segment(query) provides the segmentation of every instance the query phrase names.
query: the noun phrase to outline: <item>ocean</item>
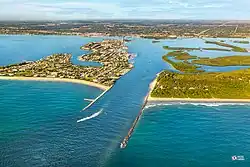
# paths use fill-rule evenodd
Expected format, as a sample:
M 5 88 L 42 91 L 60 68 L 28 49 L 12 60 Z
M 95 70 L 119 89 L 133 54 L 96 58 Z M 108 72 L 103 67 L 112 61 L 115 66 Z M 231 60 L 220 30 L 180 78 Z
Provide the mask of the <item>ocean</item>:
M 128 43 L 129 52 L 138 54 L 135 60 L 135 68 L 116 82 L 115 86 L 93 106 L 84 112 L 80 112 L 89 102 L 83 100 L 87 98 L 96 98 L 102 91 L 98 89 L 80 84 L 31 81 L 0 81 L 0 167 L 31 166 L 72 166 L 76 167 L 117 166 L 141 166 L 145 167 L 160 166 L 179 167 L 218 166 L 225 167 L 250 165 L 250 125 L 249 121 L 250 109 L 249 105 L 222 105 L 214 104 L 204 105 L 180 104 L 146 107 L 145 111 L 130 140 L 126 149 L 119 149 L 120 143 L 125 136 L 138 113 L 152 81 L 160 71 L 166 69 L 173 70 L 170 65 L 162 61 L 161 57 L 168 52 L 162 49 L 162 45 L 179 46 L 202 46 L 204 41 L 200 39 L 188 39 L 166 40 L 154 44 L 148 39 L 135 38 L 132 42 Z M 0 65 L 5 65 L 27 60 L 36 60 L 54 53 L 71 53 L 73 56 L 72 60 L 73 64 L 87 65 L 78 61 L 76 57 L 88 52 L 80 50 L 80 46 L 92 41 L 99 41 L 105 38 L 89 38 L 73 36 L 43 36 L 3 35 L 0 38 Z M 204 57 L 224 54 L 224 52 L 212 51 L 194 52 Z M 232 161 L 233 155 L 244 156 L 245 161 Z M 77 123 L 77 120 L 90 117 L 92 119 Z M 102 109 L 101 113 L 92 118 L 92 116 Z M 232 52 L 225 54 L 230 55 L 236 54 Z M 221 69 L 213 69 L 219 71 Z

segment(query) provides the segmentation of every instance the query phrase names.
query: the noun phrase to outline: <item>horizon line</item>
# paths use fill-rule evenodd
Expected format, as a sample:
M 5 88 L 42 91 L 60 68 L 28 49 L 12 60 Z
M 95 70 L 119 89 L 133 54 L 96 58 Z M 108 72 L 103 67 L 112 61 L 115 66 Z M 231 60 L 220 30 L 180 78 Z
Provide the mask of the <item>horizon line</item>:
M 232 19 L 159 19 L 155 18 L 155 19 L 146 18 L 144 19 L 136 18 L 118 19 L 120 18 L 114 19 L 107 19 L 103 18 L 105 19 L 54 19 L 48 20 L 38 19 L 34 19 L 18 20 L 19 19 L 1 20 L 0 18 L 0 22 L 11 21 L 21 22 L 36 21 L 250 21 L 250 19 Z

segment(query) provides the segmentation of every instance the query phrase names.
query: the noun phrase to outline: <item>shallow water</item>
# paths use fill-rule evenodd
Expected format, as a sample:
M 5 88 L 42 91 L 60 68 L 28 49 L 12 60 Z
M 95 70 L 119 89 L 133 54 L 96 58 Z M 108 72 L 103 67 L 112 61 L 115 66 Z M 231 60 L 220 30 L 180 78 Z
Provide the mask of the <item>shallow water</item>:
M 200 39 L 167 40 L 153 45 L 149 39 L 135 39 L 128 44 L 130 53 L 137 53 L 135 60 L 135 68 L 119 80 L 111 90 L 86 112 L 80 112 L 88 103 L 83 98 L 93 98 L 99 95 L 101 90 L 82 85 L 67 83 L 37 82 L 29 81 L 0 81 L 0 151 L 0 166 L 123 166 L 153 166 L 156 162 L 160 165 L 169 164 L 169 166 L 188 166 L 190 162 L 194 162 L 192 166 L 198 164 L 206 166 L 218 163 L 210 163 L 216 157 L 220 158 L 220 152 L 224 154 L 221 166 L 231 164 L 230 158 L 231 154 L 244 154 L 246 159 L 250 156 L 245 150 L 250 150 L 249 146 L 234 148 L 235 139 L 246 144 L 248 135 L 248 127 L 247 122 L 249 109 L 244 106 L 236 106 L 232 108 L 223 106 L 216 110 L 220 110 L 214 116 L 214 110 L 211 111 L 211 107 L 189 106 L 171 106 L 169 115 L 169 106 L 151 108 L 147 109 L 126 149 L 120 151 L 119 144 L 127 133 L 133 121 L 137 115 L 148 90 L 149 84 L 161 70 L 166 69 L 173 70 L 169 64 L 163 62 L 161 57 L 168 52 L 161 47 L 165 45 L 196 45 L 196 42 L 201 43 Z M 25 60 L 36 60 L 53 53 L 62 52 L 72 53 L 73 57 L 72 62 L 76 64 L 82 64 L 77 60 L 77 56 L 87 53 L 79 49 L 81 45 L 85 44 L 91 41 L 99 41 L 104 38 L 90 38 L 66 36 L 0 36 L 0 64 L 5 65 L 11 63 L 15 63 Z M 203 136 L 192 138 L 193 131 L 197 126 L 204 129 L 203 133 L 207 140 L 213 140 L 214 135 L 207 134 L 208 130 L 219 136 L 221 140 L 217 142 L 219 150 L 208 147 L 202 139 Z M 235 122 L 242 123 L 239 128 L 245 129 L 244 137 L 234 129 L 223 134 L 221 129 L 213 131 L 214 124 L 220 116 L 224 121 L 220 125 L 225 128 Z M 104 112 L 92 119 L 78 123 L 76 121 L 83 118 L 88 117 L 100 110 L 102 107 Z M 209 121 L 195 124 L 194 119 L 205 119 L 208 114 Z M 180 129 L 173 127 L 181 121 L 183 129 L 180 134 Z M 202 161 L 198 152 L 206 150 Z M 228 146 L 223 146 L 222 140 L 225 139 Z M 171 117 L 171 123 L 166 122 L 167 117 Z M 237 108 L 240 112 L 236 112 L 237 117 L 233 115 Z M 166 159 L 170 154 L 171 163 Z M 185 138 L 189 139 L 185 144 Z M 215 116 L 219 117 L 212 121 Z M 150 127 L 151 122 L 155 125 Z M 206 52 L 212 55 L 214 53 Z M 179 146 L 180 142 L 184 144 Z M 249 162 L 245 160 L 244 164 Z

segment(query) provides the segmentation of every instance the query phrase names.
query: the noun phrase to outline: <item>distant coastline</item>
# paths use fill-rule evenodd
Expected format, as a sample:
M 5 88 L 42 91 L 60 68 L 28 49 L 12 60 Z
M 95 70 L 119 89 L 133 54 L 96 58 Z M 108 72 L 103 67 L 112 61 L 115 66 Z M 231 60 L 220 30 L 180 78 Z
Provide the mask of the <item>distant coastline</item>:
M 108 90 L 110 87 L 100 84 L 88 81 L 76 79 L 59 78 L 55 78 L 41 77 L 14 77 L 4 76 L 0 76 L 0 80 L 12 80 L 29 81 L 41 81 L 58 82 L 63 82 L 74 83 L 81 84 L 94 87 L 98 88 L 102 90 Z

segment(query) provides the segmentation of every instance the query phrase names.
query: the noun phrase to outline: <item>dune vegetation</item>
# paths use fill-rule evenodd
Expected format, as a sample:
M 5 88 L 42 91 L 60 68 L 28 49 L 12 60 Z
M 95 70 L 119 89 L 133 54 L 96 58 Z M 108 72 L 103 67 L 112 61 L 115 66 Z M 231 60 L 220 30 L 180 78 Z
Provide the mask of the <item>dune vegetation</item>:
M 244 70 L 240 70 L 228 72 L 204 73 L 195 74 L 189 73 L 181 74 L 168 71 L 164 71 L 160 73 L 157 79 L 157 82 L 151 94 L 152 97 L 165 98 L 210 98 L 233 99 L 250 99 L 250 69 L 246 69 Z

